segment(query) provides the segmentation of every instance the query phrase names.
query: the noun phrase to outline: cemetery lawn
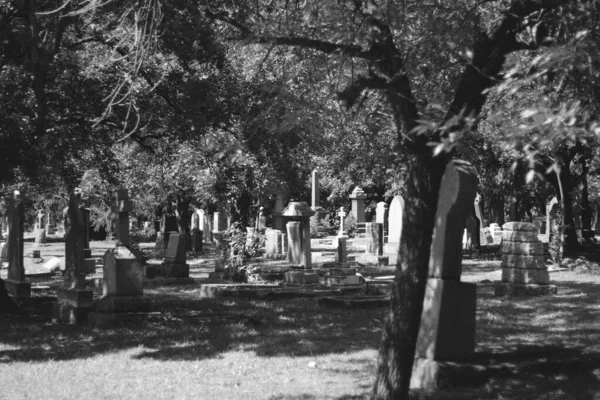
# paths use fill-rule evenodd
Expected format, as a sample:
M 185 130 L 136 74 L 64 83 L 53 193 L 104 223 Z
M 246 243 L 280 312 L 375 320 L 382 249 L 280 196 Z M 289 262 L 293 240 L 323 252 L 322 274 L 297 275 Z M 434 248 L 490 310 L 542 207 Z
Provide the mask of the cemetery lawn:
M 97 399 L 367 399 L 373 379 L 385 308 L 366 310 L 320 308 L 315 298 L 276 299 L 272 300 L 235 298 L 198 299 L 197 285 L 146 288 L 144 293 L 154 301 L 155 312 L 123 322 L 111 328 L 60 325 L 51 322 L 53 296 L 40 294 L 29 303 L 30 317 L 0 316 L 0 398 L 78 399 L 83 397 Z M 414 398 L 455 399 L 600 399 L 600 275 L 580 275 L 569 271 L 552 273 L 551 278 L 559 287 L 559 295 L 548 297 L 501 299 L 493 297 L 493 281 L 499 277 L 499 262 L 465 260 L 463 280 L 478 283 L 476 359 L 460 375 L 462 386 L 449 388 L 430 395 L 414 393 Z

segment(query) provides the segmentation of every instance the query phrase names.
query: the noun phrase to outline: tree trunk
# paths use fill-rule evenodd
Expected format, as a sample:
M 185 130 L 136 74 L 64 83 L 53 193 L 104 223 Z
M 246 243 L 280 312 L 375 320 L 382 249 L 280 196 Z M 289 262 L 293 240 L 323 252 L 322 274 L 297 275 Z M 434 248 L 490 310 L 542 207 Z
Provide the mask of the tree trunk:
M 371 394 L 371 399 L 403 399 L 409 391 L 410 381 L 420 322 L 427 279 L 431 245 L 440 184 L 444 169 L 449 158 L 442 156 L 432 159 L 429 153 L 414 155 L 409 163 L 409 179 L 407 183 L 407 198 L 411 200 L 406 202 L 403 217 L 403 227 L 399 255 L 399 264 L 396 269 L 396 279 L 393 287 L 391 303 L 384 327 L 382 340 L 379 352 L 377 378 Z
M 12 298 L 9 294 L 4 285 L 4 281 L 0 278 L 0 315 L 5 314 L 9 314 L 13 315 L 18 314 L 25 314 Z
M 188 223 L 190 219 L 189 206 L 190 206 L 191 198 L 181 194 L 177 194 L 176 201 L 176 205 L 175 212 L 178 228 L 178 232 L 184 235 L 186 242 L 186 249 L 191 251 L 191 236 L 190 227 Z

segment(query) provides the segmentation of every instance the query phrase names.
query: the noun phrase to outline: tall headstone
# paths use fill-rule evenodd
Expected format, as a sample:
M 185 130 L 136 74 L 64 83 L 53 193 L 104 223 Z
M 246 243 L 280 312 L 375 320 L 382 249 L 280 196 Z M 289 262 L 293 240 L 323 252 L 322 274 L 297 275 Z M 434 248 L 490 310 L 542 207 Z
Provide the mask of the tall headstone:
M 486 245 L 493 244 L 494 240 L 492 234 L 487 226 L 486 228 L 486 223 L 483 212 L 483 206 L 482 197 L 478 192 L 475 197 L 474 202 L 475 214 L 479 224 L 479 235 L 480 245 Z
M 44 226 L 44 214 L 42 209 L 39 209 L 37 215 L 37 221 L 35 225 L 34 233 L 35 237 L 34 239 L 36 245 L 43 244 L 47 242 L 46 236 L 46 232 Z
M 63 286 L 57 292 L 57 302 L 55 305 L 55 317 L 62 322 L 75 323 L 79 324 L 86 322 L 87 316 L 93 307 L 93 290 L 86 290 L 85 273 L 85 259 L 84 255 L 85 235 L 85 220 L 79 207 L 78 194 L 71 193 L 65 217 L 65 268 Z
M 6 289 L 11 296 L 15 298 L 25 298 L 30 297 L 30 292 L 31 284 L 25 280 L 25 272 L 23 259 L 24 253 L 23 227 L 24 221 L 24 205 L 19 191 L 14 191 L 13 196 L 8 205 L 7 213 L 8 221 L 8 234 L 5 246 L 7 250 L 8 272 L 7 277 L 4 281 Z
M 383 254 L 383 225 L 379 223 L 365 223 L 366 253 L 372 255 L 378 255 L 378 256 Z
M 402 229 L 404 208 L 404 199 L 399 194 L 393 198 L 389 208 L 388 223 L 388 243 L 384 247 L 384 253 L 398 253 L 402 233 Z
M 327 230 L 321 225 L 321 221 L 325 218 L 326 212 L 324 208 L 320 204 L 320 179 L 318 170 L 314 169 L 312 173 L 312 194 L 311 198 L 312 204 L 311 208 L 316 213 L 310 218 L 317 227 L 318 231 L 323 232 Z
M 358 225 L 365 222 L 365 206 L 364 202 L 366 197 L 364 191 L 360 187 L 356 186 L 350 196 L 352 211 L 351 211 Z
M 198 252 L 202 251 L 203 233 L 201 229 L 203 221 L 201 221 L 201 217 L 200 210 L 196 209 L 192 214 L 191 221 L 191 251 Z M 168 252 L 168 245 L 167 250 Z
M 51 213 L 48 209 L 47 213 L 47 217 L 46 221 L 45 230 L 46 235 L 52 235 L 56 232 L 55 231 L 51 216 Z
M 411 388 L 426 389 L 434 389 L 443 378 L 443 363 L 469 360 L 474 354 L 475 344 L 476 284 L 460 282 L 462 268 L 462 240 L 466 219 L 471 212 L 477 186 L 476 173 L 469 163 L 455 159 L 447 165 L 441 184 L 432 240 L 429 271 L 416 349 L 416 354 L 411 381 Z
M 225 214 L 222 212 L 214 212 L 213 219 L 214 220 L 213 225 L 213 238 L 218 247 L 220 245 L 223 238 L 223 234 L 227 229 L 227 220 Z
M 285 223 L 282 214 L 284 207 L 283 200 L 283 196 L 279 192 L 276 197 L 274 209 L 272 213 L 273 221 L 273 228 L 282 232 L 286 231 Z

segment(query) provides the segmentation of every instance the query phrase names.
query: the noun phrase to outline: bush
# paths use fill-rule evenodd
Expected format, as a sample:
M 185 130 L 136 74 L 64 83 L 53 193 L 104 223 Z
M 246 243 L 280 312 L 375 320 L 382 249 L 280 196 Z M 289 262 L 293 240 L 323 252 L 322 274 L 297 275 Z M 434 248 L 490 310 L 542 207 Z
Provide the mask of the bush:
M 344 221 L 344 225 L 345 229 L 347 235 L 351 238 L 355 237 L 357 233 L 357 222 L 352 213 L 349 213 L 346 217 Z
M 238 282 L 247 282 L 247 265 L 249 260 L 253 257 L 261 256 L 265 241 L 265 235 L 263 230 L 257 231 L 254 230 L 248 231 L 242 227 L 240 223 L 233 224 L 224 232 L 220 255 L 216 265 L 225 272 L 225 278 Z
M 335 235 L 339 229 L 339 224 L 336 218 L 331 219 L 329 214 L 326 214 L 325 217 L 318 221 L 317 218 L 313 217 L 310 220 L 310 230 L 311 238 L 320 238 L 325 237 L 329 235 Z
M 139 229 L 135 229 L 130 232 L 130 239 L 132 243 L 151 242 L 155 242 L 157 239 L 157 234 L 153 227 L 149 226 L 150 227 Z

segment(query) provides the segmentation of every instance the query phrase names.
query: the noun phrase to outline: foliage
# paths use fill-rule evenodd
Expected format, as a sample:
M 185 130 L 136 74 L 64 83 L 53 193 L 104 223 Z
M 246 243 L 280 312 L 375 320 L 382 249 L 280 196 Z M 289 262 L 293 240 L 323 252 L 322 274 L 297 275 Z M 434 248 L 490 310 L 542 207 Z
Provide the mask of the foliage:
M 330 214 L 328 212 L 323 218 L 319 219 L 314 217 L 310 218 L 310 232 L 311 238 L 322 238 L 332 234 L 335 234 L 338 229 L 339 231 L 339 223 L 336 218 L 330 218 Z
M 345 218 L 344 222 L 344 226 L 346 234 L 351 238 L 353 238 L 356 236 L 358 227 L 357 222 L 353 214 L 350 212 Z

